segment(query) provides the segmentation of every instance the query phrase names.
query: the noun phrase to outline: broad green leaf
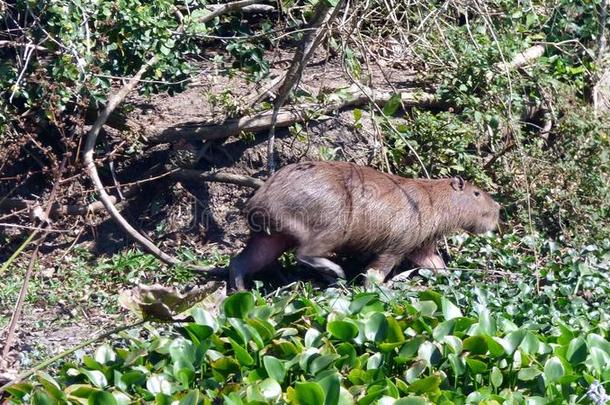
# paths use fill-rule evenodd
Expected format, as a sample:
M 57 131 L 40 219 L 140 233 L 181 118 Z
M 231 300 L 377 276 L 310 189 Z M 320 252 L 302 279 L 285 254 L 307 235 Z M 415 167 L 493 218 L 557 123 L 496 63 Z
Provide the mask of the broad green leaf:
M 246 350 L 235 341 L 229 338 L 232 348 L 235 354 L 236 359 L 238 360 L 241 365 L 246 366 L 252 366 L 255 362 L 254 358 L 249 354 L 247 350 Z
M 98 363 L 103 364 L 108 364 L 116 360 L 116 354 L 112 348 L 106 344 L 98 347 L 95 352 L 94 358 Z
M 91 393 L 88 399 L 88 405 L 117 405 L 117 402 L 115 398 L 111 393 L 103 391 L 97 391 L 92 393 Z
M 572 340 L 568 346 L 566 354 L 566 359 L 574 366 L 586 360 L 588 352 L 585 338 L 579 337 Z
M 154 375 L 149 377 L 146 383 L 147 390 L 154 394 L 161 394 L 170 395 L 172 387 L 171 384 L 164 375 Z
M 351 340 L 357 336 L 359 331 L 357 325 L 351 321 L 339 320 L 328 322 L 327 331 L 331 333 L 334 337 L 340 340 L 347 341 Z
M 463 342 L 463 350 L 468 351 L 476 355 L 481 355 L 487 353 L 488 347 L 485 338 L 481 336 L 473 336 L 466 338 Z
M 407 360 L 413 358 L 417 354 L 419 349 L 421 345 L 426 339 L 422 336 L 418 336 L 411 339 L 404 343 L 399 352 L 398 357 L 401 359 Z
M 299 405 L 320 405 L 325 403 L 325 394 L 322 388 L 319 383 L 313 382 L 297 382 L 294 389 L 295 393 L 295 399 Z
M 272 356 L 268 355 L 263 357 L 263 363 L 266 371 L 269 377 L 272 378 L 281 384 L 284 380 L 286 374 L 286 370 L 284 366 L 283 362 Z
M 323 390 L 325 394 L 325 401 L 324 405 L 336 405 L 339 403 L 341 395 L 340 392 L 341 385 L 339 376 L 334 370 L 330 370 L 326 373 L 321 373 L 317 381 Z
M 388 101 L 383 108 L 383 111 L 384 115 L 389 116 L 393 116 L 401 106 L 401 96 L 402 95 L 394 93 Z M 337 1 L 339 0 L 335 0 L 333 1 Z
M 218 318 L 210 313 L 211 312 L 199 307 L 195 307 L 197 308 L 193 308 L 191 312 L 196 324 L 209 327 L 214 333 L 219 329 Z
M 340 356 L 336 354 L 326 354 L 315 358 L 310 364 L 308 370 L 310 373 L 314 375 L 327 368 L 331 366 Z
M 386 317 L 383 313 L 375 312 L 368 317 L 365 322 L 365 335 L 368 340 L 375 342 L 380 342 L 384 340 L 387 336 L 388 324 Z
M 405 341 L 405 337 L 403 332 L 399 324 L 394 317 L 387 317 L 388 328 L 388 332 L 386 337 L 386 341 L 392 343 L 401 343 Z
M 547 383 L 554 383 L 559 381 L 559 379 L 565 375 L 565 369 L 563 365 L 558 357 L 552 357 L 546 361 L 544 368 L 544 376 Z
M 412 382 L 409 387 L 409 391 L 417 394 L 421 394 L 434 392 L 438 390 L 442 380 L 438 375 L 434 375 Z
M 502 373 L 498 367 L 494 366 L 492 369 L 490 376 L 490 380 L 492 384 L 495 388 L 499 388 L 502 384 L 503 380 L 503 376 Z
M 520 369 L 517 376 L 519 380 L 526 381 L 531 381 L 543 373 L 539 370 L 535 368 L 523 368 L 521 369 Z
M 43 390 L 39 388 L 35 389 L 32 395 L 31 400 L 32 405 L 53 405 L 57 404 L 57 401 L 52 397 L 44 390 Z
M 455 318 L 459 318 L 463 316 L 459 308 L 449 300 L 442 296 L 441 300 L 441 304 L 443 316 L 445 320 L 450 320 Z
M 479 315 L 479 326 L 482 332 L 490 336 L 495 336 L 497 329 L 495 320 L 488 309 L 484 309 Z
M 281 397 L 282 393 L 282 388 L 278 382 L 274 379 L 268 378 L 259 383 L 258 385 L 261 395 L 268 401 L 277 401 Z
M 508 355 L 512 355 L 519 346 L 523 340 L 525 336 L 526 332 L 523 330 L 518 330 L 508 334 L 504 339 L 509 345 L 505 348 Z
M 101 371 L 95 370 L 89 370 L 82 368 L 78 370 L 87 377 L 90 382 L 99 388 L 105 388 L 108 384 L 106 377 Z
M 190 390 L 189 393 L 180 400 L 179 405 L 198 405 L 201 399 L 201 393 L 197 390 Z
M 469 369 L 474 373 L 472 374 L 481 374 L 485 373 L 488 369 L 486 364 L 482 361 L 475 359 L 470 358 L 466 358 L 466 365 L 467 363 Z
M 320 343 L 322 336 L 322 335 L 318 330 L 314 328 L 311 328 L 307 330 L 307 331 L 304 338 L 304 342 L 306 347 L 318 347 Z
M 250 311 L 254 308 L 255 304 L 255 300 L 253 295 L 249 292 L 239 292 L 230 296 L 224 301 L 222 306 L 224 311 L 225 315 L 230 318 L 245 318 Z
M 367 363 L 367 370 L 373 370 L 378 369 L 381 365 L 383 361 L 383 357 L 382 353 L 377 353 L 373 355 L 368 358 Z
M 442 357 L 441 353 L 437 346 L 433 342 L 424 341 L 420 346 L 418 350 L 418 357 L 424 360 L 427 364 L 432 365 L 436 365 L 441 361 Z
M 519 347 L 523 350 L 524 353 L 529 354 L 536 354 L 540 347 L 540 341 L 532 332 L 527 332 L 524 337 Z
M 434 340 L 438 341 L 442 341 L 445 336 L 450 335 L 453 333 L 454 326 L 455 324 L 455 320 L 450 320 L 439 323 L 434 329 L 433 332 L 433 336 Z

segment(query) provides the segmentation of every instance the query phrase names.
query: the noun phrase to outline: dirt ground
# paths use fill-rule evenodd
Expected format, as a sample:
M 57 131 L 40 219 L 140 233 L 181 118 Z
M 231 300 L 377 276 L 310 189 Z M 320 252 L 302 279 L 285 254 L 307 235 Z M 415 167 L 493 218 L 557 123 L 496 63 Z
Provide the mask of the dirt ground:
M 165 251 L 173 252 L 186 247 L 200 256 L 236 253 L 243 245 L 249 233 L 240 209 L 254 190 L 248 188 L 222 183 L 183 182 L 161 192 L 148 190 L 142 201 L 134 203 L 139 209 L 128 208 L 127 217 L 132 223 L 152 237 Z M 116 309 L 116 303 L 109 304 L 119 293 L 114 288 L 131 288 L 136 281 L 127 276 L 119 280 L 112 280 L 112 288 L 104 294 L 94 291 L 88 296 L 64 297 L 58 301 L 32 297 L 26 302 L 8 364 L 0 365 L 0 380 L 9 378 L 20 370 L 27 369 L 41 360 L 69 348 L 103 330 L 136 319 L 124 310 Z M 168 128 L 187 122 L 213 121 L 220 122 L 225 118 L 224 108 L 243 108 L 243 99 L 260 92 L 262 85 L 247 82 L 244 77 L 222 74 L 212 65 L 203 64 L 199 73 L 185 91 L 172 96 L 159 94 L 146 98 L 133 94 L 128 101 L 130 126 L 144 130 Z M 360 126 L 355 128 L 353 110 L 339 112 L 321 121 L 304 123 L 298 136 L 285 129 L 279 130 L 276 145 L 278 166 L 296 161 L 334 158 L 365 164 L 380 164 L 382 157 L 369 114 L 364 110 Z M 75 244 L 73 233 L 58 236 L 43 248 L 35 285 L 51 288 L 63 288 L 52 280 L 56 277 L 73 277 L 65 269 L 79 265 L 87 270 L 87 263 L 98 265 L 101 257 L 108 258 L 134 245 L 101 213 L 93 218 L 84 218 Z M 266 133 L 252 137 L 232 138 L 214 143 L 196 168 L 202 170 L 235 173 L 264 179 L 267 175 Z M 322 55 L 313 60 L 305 71 L 299 86 L 299 93 L 309 94 L 313 98 L 351 84 L 337 60 L 325 60 Z M 390 92 L 393 86 L 402 87 L 413 75 L 403 70 L 386 68 L 383 75 L 378 68 L 369 86 Z M 271 67 L 270 80 L 288 68 L 286 55 L 278 55 Z M 0 310 L 0 319 L 5 326 L 13 310 L 14 302 L 6 302 Z M 167 156 L 168 145 L 159 145 L 151 149 L 160 150 L 158 157 L 153 152 L 143 166 Z M 121 182 L 138 180 L 139 171 L 119 164 L 119 169 L 129 173 Z M 107 130 L 110 135 L 129 141 L 131 136 Z M 78 251 L 88 251 L 84 266 L 80 261 Z M 224 101 L 214 103 L 210 95 L 225 95 Z M 167 273 L 162 273 L 154 282 L 167 281 Z M 28 254 L 17 263 L 25 268 Z M 121 266 L 106 259 L 115 270 Z M 139 153 L 145 156 L 148 151 L 144 146 Z

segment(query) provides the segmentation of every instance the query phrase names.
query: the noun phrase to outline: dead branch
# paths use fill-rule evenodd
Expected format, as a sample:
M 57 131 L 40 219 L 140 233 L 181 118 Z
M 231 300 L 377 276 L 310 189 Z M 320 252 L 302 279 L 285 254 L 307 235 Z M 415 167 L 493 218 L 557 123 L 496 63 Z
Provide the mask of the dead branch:
M 264 181 L 252 177 L 229 173 L 212 173 L 195 170 L 185 169 L 181 169 L 172 174 L 173 178 L 179 181 L 197 181 L 216 182 L 227 183 L 257 189 L 263 185 Z
M 105 207 L 101 201 L 97 201 L 87 205 L 67 204 L 53 203 L 49 214 L 49 218 L 54 219 L 66 216 L 85 216 L 103 210 Z M 6 199 L 0 203 L 0 211 L 27 210 L 30 217 L 35 216 L 35 212 L 39 211 L 41 207 L 38 202 L 30 200 L 12 199 Z M 111 201 L 116 204 L 117 200 L 115 196 L 110 196 Z
M 112 112 L 137 85 L 139 80 L 147 69 L 155 63 L 157 59 L 154 55 L 144 64 L 128 83 L 121 88 L 118 92 L 109 97 L 107 104 L 93 125 L 87 136 L 83 153 L 85 169 L 92 181 L 101 201 L 115 222 L 131 237 L 138 242 L 149 252 L 154 255 L 166 264 L 174 265 L 179 264 L 178 260 L 160 250 L 157 246 L 131 226 L 114 205 L 114 200 L 106 191 L 97 171 L 93 156 L 97 137 L 101 129 Z
M 505 72 L 522 67 L 535 60 L 539 58 L 544 54 L 545 48 L 543 45 L 535 45 L 517 54 L 512 60 L 504 62 L 504 61 L 496 63 L 493 68 L 493 69 L 486 73 L 487 80 L 489 80 L 494 76 L 494 71 L 501 72 Z
M 221 15 L 247 7 L 262 3 L 265 1 L 257 0 L 239 0 L 229 3 L 220 5 L 206 6 L 211 10 L 210 14 L 203 16 L 198 22 L 202 23 L 206 23 Z
M 268 158 L 268 167 L 270 172 L 275 171 L 274 148 L 274 141 L 275 137 L 276 121 L 280 110 L 283 106 L 289 94 L 300 79 L 306 63 L 311 57 L 327 31 L 329 23 L 333 20 L 337 13 L 341 8 L 343 1 L 339 1 L 335 8 L 331 7 L 327 2 L 322 1 L 318 3 L 308 29 L 302 41 L 297 48 L 291 65 L 285 76 L 284 80 L 278 91 L 278 95 L 274 101 L 270 132 L 268 138 L 268 146 L 267 150 Z
M 209 124 L 205 122 L 192 122 L 170 128 L 151 134 L 147 137 L 150 143 L 163 143 L 174 142 L 182 139 L 189 140 L 200 140 L 221 139 L 236 136 L 243 132 L 262 132 L 271 128 L 273 121 L 273 111 L 266 111 L 255 115 L 227 120 L 221 124 Z M 326 115 L 339 110 L 361 106 L 369 102 L 369 98 L 377 104 L 382 105 L 388 102 L 393 94 L 366 89 L 363 91 L 356 87 L 350 87 L 344 100 L 325 105 L 317 104 L 308 104 L 280 109 L 275 124 L 276 128 L 284 128 L 299 122 L 303 122 L 309 119 L 315 119 L 315 115 Z M 424 92 L 418 89 L 399 89 L 399 94 L 405 107 L 436 107 L 441 108 L 447 107 L 432 94 Z

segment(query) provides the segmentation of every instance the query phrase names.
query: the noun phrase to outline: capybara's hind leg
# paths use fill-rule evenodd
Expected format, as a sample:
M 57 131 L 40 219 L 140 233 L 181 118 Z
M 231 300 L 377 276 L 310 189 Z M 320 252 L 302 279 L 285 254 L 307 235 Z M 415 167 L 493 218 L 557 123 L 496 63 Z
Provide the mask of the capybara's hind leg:
M 425 246 L 407 255 L 407 258 L 417 267 L 436 269 L 440 269 L 447 268 L 443 260 L 436 252 L 434 244 L 429 246 Z
M 231 289 L 245 290 L 245 283 L 244 279 L 246 275 L 251 275 L 258 272 L 273 262 L 290 247 L 290 243 L 285 236 L 278 234 L 269 235 L 260 233 L 256 233 L 251 237 L 243 251 L 231 260 L 229 267 L 229 285 Z
M 302 246 L 297 249 L 296 257 L 299 262 L 312 268 L 338 278 L 346 278 L 345 274 L 341 266 L 324 257 L 327 253 L 325 252 L 313 250 L 305 246 Z

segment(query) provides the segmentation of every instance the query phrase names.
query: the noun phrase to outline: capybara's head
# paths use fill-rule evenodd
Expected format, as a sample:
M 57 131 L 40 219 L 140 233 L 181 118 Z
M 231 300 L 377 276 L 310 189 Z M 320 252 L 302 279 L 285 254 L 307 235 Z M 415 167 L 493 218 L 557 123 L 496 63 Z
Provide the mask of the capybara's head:
M 498 226 L 500 205 L 486 192 L 475 186 L 465 181 L 460 177 L 452 177 L 450 181 L 451 205 L 456 211 L 451 210 L 451 214 L 455 216 L 454 220 L 458 222 L 458 226 L 468 232 L 479 234 L 494 230 Z

